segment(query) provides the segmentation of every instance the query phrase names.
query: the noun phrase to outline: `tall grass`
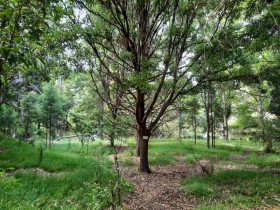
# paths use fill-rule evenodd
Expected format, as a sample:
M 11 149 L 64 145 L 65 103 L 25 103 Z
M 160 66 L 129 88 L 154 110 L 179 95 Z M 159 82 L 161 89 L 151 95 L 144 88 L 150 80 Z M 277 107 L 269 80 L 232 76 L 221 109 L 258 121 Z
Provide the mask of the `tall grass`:
M 82 149 L 78 143 L 73 143 L 69 149 L 68 142 L 60 143 L 56 144 L 52 149 L 44 151 L 42 162 L 39 162 L 39 154 L 37 148 L 23 142 L 1 136 L 0 139 L 1 144 L 0 161 L 0 193 L 0 209 L 96 209 L 103 209 L 109 206 L 112 198 L 111 190 L 114 186 L 116 175 L 112 168 L 112 164 L 103 154 L 110 152 L 106 147 L 101 147 L 99 143 L 93 143 L 88 151 L 85 147 Z M 131 186 L 125 181 L 121 179 L 121 190 L 126 191 L 131 190 Z M 106 197 L 99 196 L 101 192 L 100 189 L 104 189 L 107 193 Z
M 184 191 L 204 200 L 204 204 L 200 205 L 201 209 L 248 209 L 263 208 L 269 206 L 276 208 L 280 207 L 279 203 L 280 183 L 280 178 L 277 174 L 265 172 L 256 171 L 234 170 L 218 171 L 211 177 L 203 176 L 205 177 L 199 176 L 188 178 L 182 182 L 182 188 Z

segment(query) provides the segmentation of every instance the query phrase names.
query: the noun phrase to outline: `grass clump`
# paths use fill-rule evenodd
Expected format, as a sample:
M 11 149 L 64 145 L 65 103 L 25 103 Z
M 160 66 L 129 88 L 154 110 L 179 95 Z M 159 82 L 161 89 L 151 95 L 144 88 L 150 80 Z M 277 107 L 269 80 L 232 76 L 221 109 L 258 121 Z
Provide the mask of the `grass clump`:
M 206 201 L 200 206 L 203 210 L 207 205 L 211 209 L 217 208 L 217 205 L 223 209 L 222 207 L 232 208 L 245 209 L 258 208 L 265 206 L 280 207 L 278 202 L 280 190 L 280 177 L 272 173 L 256 171 L 234 170 L 217 171 L 213 176 L 197 177 L 190 177 L 182 182 L 182 190 Z
M 134 166 L 135 164 L 132 160 L 126 159 L 121 160 L 121 162 L 126 166 Z
M 166 165 L 174 163 L 176 160 L 177 159 L 173 156 L 169 155 L 162 155 L 160 156 L 153 156 L 152 159 L 151 157 L 149 162 L 153 165 Z
M 280 165 L 280 155 L 278 154 L 268 154 L 258 155 L 255 153 L 251 153 L 246 159 L 246 163 L 262 167 L 268 166 L 272 167 L 276 167 Z
M 204 158 L 205 157 L 201 154 L 187 154 L 189 155 L 185 156 L 184 160 L 188 163 L 191 164 L 195 164 L 200 160 Z

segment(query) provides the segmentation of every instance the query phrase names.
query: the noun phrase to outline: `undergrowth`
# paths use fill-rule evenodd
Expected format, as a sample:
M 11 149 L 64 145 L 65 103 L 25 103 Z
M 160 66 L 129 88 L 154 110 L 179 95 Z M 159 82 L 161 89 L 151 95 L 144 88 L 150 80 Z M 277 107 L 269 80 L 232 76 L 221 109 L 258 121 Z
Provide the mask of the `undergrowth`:
M 251 209 L 269 207 L 276 208 L 280 207 L 279 203 L 280 195 L 280 177 L 274 173 L 256 171 L 234 170 L 217 171 L 213 176 L 195 176 L 185 179 L 182 183 L 182 189 L 187 193 L 194 195 L 204 201 L 199 208 L 202 209 Z
M 43 151 L 43 157 L 41 163 L 39 160 L 37 147 L 6 137 L 0 136 L 1 144 L 0 163 L 0 209 L 103 209 L 109 207 L 112 199 L 111 191 L 115 186 L 112 184 L 116 178 L 115 171 L 112 170 L 112 163 L 102 154 L 109 154 L 108 149 L 99 146 L 99 143 L 95 143 L 87 152 L 84 147 L 84 153 L 79 144 L 72 144 L 70 148 L 67 142 L 63 145 L 61 142 L 50 150 Z M 120 185 L 122 192 L 131 190 L 132 188 L 126 181 L 122 179 Z

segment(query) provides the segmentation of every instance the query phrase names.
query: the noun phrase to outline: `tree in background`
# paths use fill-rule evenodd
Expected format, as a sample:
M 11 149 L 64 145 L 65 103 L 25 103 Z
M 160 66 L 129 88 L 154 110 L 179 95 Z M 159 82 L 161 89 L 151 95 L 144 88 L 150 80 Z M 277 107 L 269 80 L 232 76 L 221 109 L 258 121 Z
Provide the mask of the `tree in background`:
M 34 121 L 35 123 L 38 119 L 37 115 L 38 115 L 37 107 L 37 103 L 38 95 L 33 91 L 31 91 L 24 95 L 20 102 L 21 103 L 20 105 L 21 111 L 20 109 L 21 118 L 21 122 L 24 130 L 23 137 L 25 139 L 27 139 L 31 137 L 31 128 Z
M 17 119 L 17 115 L 18 115 L 14 108 L 10 106 L 3 104 L 5 105 L 0 106 L 0 131 L 8 135 L 15 136 L 16 131 Z
M 62 97 L 55 87 L 54 85 L 45 83 L 43 86 L 43 90 L 41 95 L 40 95 L 38 99 L 39 105 L 38 103 L 39 109 L 39 115 L 42 122 L 46 129 L 46 139 L 45 137 L 46 142 L 45 143 L 47 148 L 47 144 L 50 150 L 51 147 L 51 140 L 55 138 L 56 134 L 56 128 L 58 124 L 59 120 L 63 119 L 63 113 L 66 111 L 63 108 L 64 102 Z
M 220 86 L 220 97 L 221 102 L 223 123 L 222 122 L 223 132 L 223 138 L 225 141 L 229 141 L 229 127 L 228 122 L 231 115 L 231 106 L 232 102 L 231 99 L 232 99 L 233 91 L 234 86 L 229 83 L 222 83 Z
M 196 145 L 197 135 L 197 130 L 199 123 L 199 111 L 201 107 L 200 102 L 199 104 L 199 100 L 197 96 L 198 95 L 193 95 L 195 96 L 190 96 L 186 98 L 183 102 L 187 108 L 187 116 L 190 120 L 189 121 L 191 125 L 194 135 L 194 142 Z

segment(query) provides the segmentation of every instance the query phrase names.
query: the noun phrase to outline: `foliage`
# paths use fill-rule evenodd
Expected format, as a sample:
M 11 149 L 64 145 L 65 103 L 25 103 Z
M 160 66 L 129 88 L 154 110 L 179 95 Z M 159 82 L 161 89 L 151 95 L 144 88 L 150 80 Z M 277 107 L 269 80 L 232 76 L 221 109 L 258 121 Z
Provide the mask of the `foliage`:
M 0 131 L 7 134 L 12 135 L 14 134 L 16 130 L 15 131 L 15 126 L 17 122 L 17 114 L 14 108 L 6 105 L 2 105 L 1 107 L 0 105 Z
M 47 0 L 38 1 L 34 0 L 22 1 L 24 0 L 8 0 L 2 2 L 0 6 L 0 28 L 1 34 L 0 39 L 1 43 L 0 52 L 0 105 L 5 102 L 8 102 L 20 88 L 19 87 L 23 83 L 24 77 L 29 75 L 29 70 L 34 70 L 34 67 L 38 72 L 43 65 L 45 59 L 42 46 L 44 46 L 46 39 L 42 37 L 49 31 L 53 20 L 58 20 L 63 15 L 59 12 L 60 6 L 57 1 Z
M 24 130 L 24 135 L 20 136 L 26 139 L 31 137 L 31 127 L 33 122 L 37 120 L 38 120 L 37 100 L 38 96 L 34 91 L 31 91 L 23 96 L 21 100 L 21 122 L 25 131 Z
M 63 114 L 67 110 L 63 109 L 64 105 L 64 101 L 61 95 L 60 95 L 52 84 L 47 84 L 46 82 L 43 87 L 43 91 L 41 95 L 40 95 L 38 99 L 39 105 L 38 103 L 39 111 L 39 117 L 42 121 L 45 126 L 49 131 L 49 139 L 54 138 L 56 135 L 54 128 L 58 126 L 58 124 L 59 120 L 63 119 Z

